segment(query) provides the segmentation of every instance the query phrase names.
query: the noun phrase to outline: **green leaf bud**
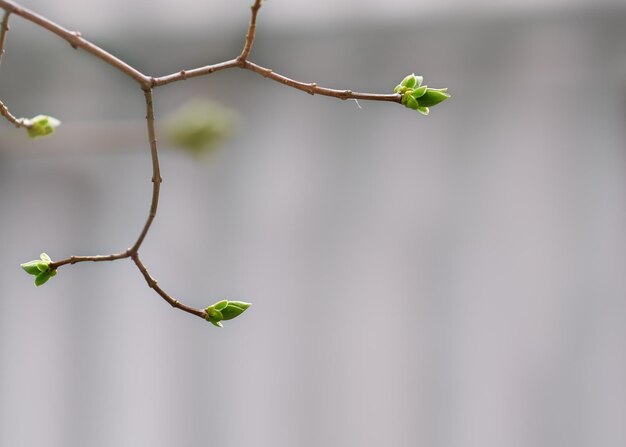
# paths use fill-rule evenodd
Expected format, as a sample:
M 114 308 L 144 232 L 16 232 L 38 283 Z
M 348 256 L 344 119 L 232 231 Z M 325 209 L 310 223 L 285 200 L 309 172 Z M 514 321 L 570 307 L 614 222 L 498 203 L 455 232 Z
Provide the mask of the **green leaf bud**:
M 228 300 L 223 300 L 221 301 L 216 302 L 218 303 L 213 304 L 213 307 L 218 310 L 221 310 L 228 306 Z
M 40 255 L 40 259 L 44 262 L 48 264 L 52 262 L 51 258 L 45 253 L 41 253 Z
M 247 303 L 235 301 L 229 301 L 227 306 L 221 311 L 223 315 L 223 320 L 229 320 L 234 318 L 238 316 L 246 310 L 250 305 L 250 303 Z
M 29 274 L 33 275 L 37 275 L 42 272 L 48 269 L 48 265 L 40 260 L 34 260 L 29 262 L 21 264 L 21 268 Z
M 412 91 L 410 94 L 413 98 L 417 99 L 423 96 L 427 90 L 427 86 L 421 86 Z
M 30 138 L 34 139 L 52 134 L 55 130 L 61 123 L 59 120 L 53 117 L 44 115 L 39 115 L 30 119 L 26 119 L 22 122 L 27 126 L 27 131 Z
M 438 104 L 444 101 L 451 96 L 442 89 L 427 89 L 423 96 L 419 97 L 419 102 L 420 106 L 427 107 L 433 106 Z
M 214 325 L 219 327 L 223 327 L 220 321 L 233 319 L 245 311 L 250 305 L 250 303 L 235 301 L 223 300 L 205 308 L 205 319 Z
M 406 107 L 411 108 L 409 109 L 417 110 L 418 106 L 419 106 L 418 102 L 411 94 L 407 93 L 406 95 L 405 93 L 406 99 Z
M 415 75 L 416 74 L 412 74 L 407 76 L 401 81 L 400 86 L 405 87 L 410 89 L 415 87 L 417 83 L 417 79 Z
M 429 114 L 429 109 L 430 108 L 421 106 L 417 108 L 418 112 L 426 116 Z
M 44 284 L 53 276 L 52 271 L 47 270 L 49 271 L 40 272 L 35 278 L 34 284 L 38 287 Z

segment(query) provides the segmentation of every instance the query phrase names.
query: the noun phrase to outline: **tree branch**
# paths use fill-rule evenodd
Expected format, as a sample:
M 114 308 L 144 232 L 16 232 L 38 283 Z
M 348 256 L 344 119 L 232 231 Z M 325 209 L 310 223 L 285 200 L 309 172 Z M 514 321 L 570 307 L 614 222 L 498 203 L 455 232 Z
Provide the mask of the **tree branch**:
M 247 59 L 251 50 L 255 38 L 256 28 L 256 20 L 258 12 L 261 6 L 261 0 L 255 0 L 254 4 L 251 7 L 251 16 L 246 38 L 242 52 L 237 59 L 241 62 L 245 62 Z
M 6 36 L 9 30 L 8 20 L 9 22 L 10 11 L 5 10 L 2 21 L 0 25 L 0 64 L 5 51 L 4 47 L 5 45 Z
M 153 189 L 149 215 L 137 240 L 130 250 L 131 254 L 136 254 L 144 239 L 148 232 L 157 212 L 160 190 L 160 186 L 162 182 L 158 157 L 157 142 L 154 121 L 153 95 L 151 88 L 144 91 L 147 112 L 146 117 L 147 123 L 148 137 L 152 162 L 153 174 L 152 179 L 153 185 Z
M 70 31 L 39 15 L 8 0 L 0 0 L 0 7 L 9 13 L 13 13 L 26 19 L 55 34 L 64 39 L 74 48 L 81 48 L 102 60 L 135 80 L 144 87 L 150 87 L 150 78 L 116 57 L 85 39 L 81 37 L 81 33 L 77 31 Z
M 83 38 L 78 31 L 70 31 L 43 17 L 9 0 L 0 0 L 0 8 L 5 11 L 0 27 L 0 62 L 4 51 L 4 45 L 8 28 L 9 15 L 15 14 L 57 35 L 68 42 L 74 49 L 81 48 L 138 82 L 145 94 L 147 131 L 152 163 L 152 197 L 148 217 L 137 239 L 132 247 L 121 253 L 107 255 L 85 256 L 74 256 L 47 264 L 52 272 L 65 265 L 86 262 L 116 261 L 122 259 L 131 258 L 151 288 L 173 307 L 202 318 L 208 317 L 206 312 L 183 304 L 162 290 L 139 258 L 139 249 L 149 231 L 157 213 L 161 181 L 155 125 L 153 98 L 153 88 L 171 83 L 210 74 L 219 71 L 236 67 L 250 71 L 290 87 L 307 92 L 312 95 L 316 94 L 333 97 L 344 100 L 349 99 L 396 102 L 401 103 L 402 96 L 398 94 L 381 94 L 363 93 L 320 87 L 315 83 L 306 83 L 294 80 L 247 60 L 255 40 L 257 14 L 261 6 L 261 0 L 255 0 L 251 8 L 251 16 L 243 50 L 237 58 L 215 64 L 177 72 L 166 76 L 156 77 L 148 76 L 103 49 Z M 30 127 L 27 121 L 22 118 L 18 119 L 12 115 L 4 104 L 0 101 L 0 114 L 17 127 Z
M 280 83 L 296 89 L 304 91 L 312 95 L 316 94 L 338 98 L 343 100 L 350 99 L 378 101 L 387 101 L 401 103 L 401 95 L 396 93 L 390 94 L 378 94 L 354 92 L 350 90 L 340 90 L 321 87 L 314 83 L 305 83 L 291 79 L 277 73 L 272 70 L 248 61 L 245 61 L 240 64 L 241 68 L 249 70 Z
M 201 318 L 205 319 L 207 313 L 203 310 L 197 309 L 186 305 L 173 298 L 162 289 L 154 278 L 150 274 L 140 259 L 138 253 L 134 253 L 131 257 L 133 261 L 144 277 L 149 287 L 151 288 L 173 307 L 177 308 L 183 311 L 197 316 Z
M 55 270 L 59 267 L 69 264 L 73 264 L 83 262 L 92 262 L 113 261 L 127 258 L 131 256 L 130 250 L 125 250 L 127 251 L 121 253 L 115 254 L 106 255 L 86 256 L 72 256 L 68 258 L 50 263 L 49 265 L 50 269 Z
M 0 114 L 4 117 L 17 128 L 28 128 L 32 126 L 25 122 L 24 118 L 17 118 L 13 115 L 10 112 L 6 105 L 0 100 Z

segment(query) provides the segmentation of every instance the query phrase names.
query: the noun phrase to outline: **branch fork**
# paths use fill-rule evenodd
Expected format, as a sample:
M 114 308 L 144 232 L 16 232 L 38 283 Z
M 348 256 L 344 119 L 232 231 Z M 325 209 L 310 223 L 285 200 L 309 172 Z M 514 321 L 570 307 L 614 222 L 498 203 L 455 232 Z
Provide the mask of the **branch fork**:
M 220 321 L 215 315 L 219 314 L 225 320 L 234 310 L 237 315 L 247 308 L 248 303 L 222 301 L 203 310 L 190 307 L 173 298 L 159 286 L 139 257 L 139 250 L 157 214 L 162 177 L 160 171 L 155 125 L 153 98 L 153 89 L 167 84 L 210 74 L 219 71 L 234 68 L 247 70 L 285 85 L 305 92 L 311 95 L 317 94 L 342 99 L 381 101 L 400 103 L 403 95 L 397 93 L 389 94 L 362 93 L 321 87 L 314 82 L 306 83 L 291 79 L 250 61 L 249 57 L 255 39 L 258 13 L 261 7 L 261 0 L 255 0 L 251 7 L 250 20 L 242 52 L 236 58 L 215 64 L 191 69 L 182 69 L 172 74 L 159 77 L 148 76 L 105 50 L 85 39 L 79 31 L 70 31 L 44 17 L 17 4 L 10 0 L 0 0 L 0 8 L 5 11 L 0 27 L 0 63 L 4 52 L 5 41 L 9 27 L 9 18 L 12 13 L 28 21 L 57 35 L 68 42 L 75 49 L 83 49 L 136 81 L 144 92 L 146 107 L 146 121 L 153 173 L 152 177 L 153 189 L 148 217 L 135 243 L 125 251 L 116 254 L 88 256 L 74 256 L 53 262 L 48 258 L 47 269 L 53 277 L 58 268 L 82 262 L 95 262 L 114 261 L 130 258 L 143 276 L 148 286 L 173 307 L 207 320 L 221 327 Z M 5 104 L 0 101 L 0 114 L 17 127 L 29 127 L 27 120 L 13 116 Z

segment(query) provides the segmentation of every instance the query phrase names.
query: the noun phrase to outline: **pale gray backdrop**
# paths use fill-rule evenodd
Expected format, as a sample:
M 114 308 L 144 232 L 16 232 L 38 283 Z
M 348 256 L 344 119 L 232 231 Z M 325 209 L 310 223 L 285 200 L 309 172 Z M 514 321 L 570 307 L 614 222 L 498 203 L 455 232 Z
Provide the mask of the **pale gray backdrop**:
M 616 447 L 626 445 L 626 82 L 626 6 L 622 1 L 481 2 L 291 2 L 271 0 L 262 9 L 252 59 L 283 74 L 325 86 L 388 93 L 403 76 L 415 70 L 433 87 L 448 86 L 454 98 L 423 117 L 394 104 L 344 101 L 306 95 L 247 72 L 229 71 L 157 89 L 154 99 L 158 118 L 192 98 L 211 98 L 240 111 L 237 135 L 203 162 L 162 147 L 162 207 L 142 250 L 144 260 L 166 291 L 199 308 L 224 297 L 252 301 L 253 308 L 221 330 L 164 304 L 129 261 L 66 268 L 39 290 L 18 266 L 45 250 L 54 258 L 120 251 L 134 242 L 147 214 L 151 188 L 142 93 L 134 83 L 100 61 L 14 16 L 0 76 L 0 96 L 19 117 L 49 112 L 65 122 L 54 138 L 32 142 L 4 121 L 0 125 L 0 446 L 133 446 L 314 447 L 324 446 L 535 447 Z M 100 44 L 148 74 L 158 75 L 231 58 L 240 50 L 248 18 L 248 1 L 111 2 L 32 1 L 26 4 Z

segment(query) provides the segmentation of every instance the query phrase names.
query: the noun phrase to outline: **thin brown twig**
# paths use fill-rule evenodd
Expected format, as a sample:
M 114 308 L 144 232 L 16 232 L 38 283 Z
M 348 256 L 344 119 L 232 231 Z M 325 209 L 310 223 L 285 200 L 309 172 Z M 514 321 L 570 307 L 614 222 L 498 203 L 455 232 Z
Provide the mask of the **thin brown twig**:
M 151 203 L 148 217 L 140 234 L 134 245 L 130 249 L 131 254 L 136 254 L 144 239 L 147 234 L 152 223 L 156 215 L 158 206 L 160 190 L 160 186 L 162 182 L 158 157 L 157 142 L 154 121 L 153 95 L 151 88 L 144 90 L 147 111 L 146 116 L 149 144 L 152 162 L 153 174 L 152 178 L 153 188 Z
M 243 50 L 238 59 L 241 62 L 245 62 L 247 59 L 251 50 L 255 38 L 256 28 L 256 20 L 258 12 L 261 6 L 261 0 L 255 0 L 254 4 L 251 7 L 251 16 Z
M 10 112 L 6 105 L 0 100 L 0 114 L 4 117 L 17 128 L 29 128 L 33 126 L 27 122 L 24 118 L 17 118 L 13 115 Z
M 0 0 L 0 7 L 9 13 L 13 13 L 26 19 L 55 34 L 64 39 L 74 48 L 81 48 L 97 57 L 134 79 L 144 87 L 150 87 L 150 78 L 118 58 L 82 37 L 80 32 L 76 31 L 70 31 L 38 14 L 20 6 L 13 2 L 8 0 Z
M 314 83 L 306 83 L 294 80 L 274 72 L 274 71 L 256 64 L 249 61 L 244 61 L 239 67 L 249 70 L 280 83 L 296 89 L 304 91 L 312 95 L 316 94 L 338 98 L 344 100 L 350 99 L 380 101 L 401 102 L 401 95 L 396 93 L 390 94 L 378 94 L 355 92 L 348 90 L 341 90 L 321 87 Z
M 152 79 L 152 86 L 156 87 L 168 84 L 174 82 L 211 74 L 218 71 L 240 66 L 240 62 L 236 59 L 232 59 L 227 61 L 215 64 L 187 70 L 181 70 L 178 72 L 168 75 Z
M 5 44 L 6 36 L 9 30 L 9 24 L 8 26 L 9 17 L 12 12 L 5 10 L 2 21 L 0 25 L 0 64 L 5 51 Z
M 114 254 L 106 255 L 84 256 L 72 256 L 68 258 L 50 263 L 49 266 L 50 269 L 54 270 L 64 265 L 70 264 L 74 264 L 82 262 L 94 262 L 113 261 L 127 258 L 131 256 L 130 250 L 126 250 L 125 252 Z
M 155 279 L 151 275 L 140 259 L 138 253 L 134 253 L 131 257 L 133 261 L 143 275 L 149 287 L 151 288 L 173 307 L 177 308 L 188 313 L 192 314 L 204 319 L 207 316 L 205 311 L 188 306 L 175 299 L 168 294 L 160 287 Z

